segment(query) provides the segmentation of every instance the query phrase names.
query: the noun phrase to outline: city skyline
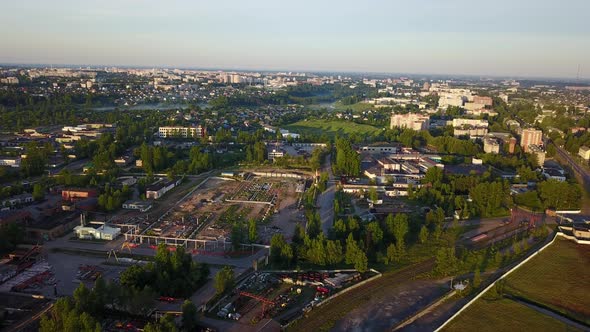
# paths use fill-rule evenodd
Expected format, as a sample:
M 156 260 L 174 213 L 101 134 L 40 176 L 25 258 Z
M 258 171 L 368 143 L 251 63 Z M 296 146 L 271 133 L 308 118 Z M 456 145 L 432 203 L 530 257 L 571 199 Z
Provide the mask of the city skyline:
M 326 1 L 318 4 L 307 1 L 296 4 L 278 4 L 268 1 L 257 1 L 246 4 L 230 1 L 211 3 L 166 2 L 130 0 L 80 4 L 69 0 L 50 2 L 30 1 L 26 3 L 6 3 L 0 17 L 0 38 L 5 46 L 0 51 L 0 63 L 73 65 L 169 67 L 238 70 L 279 70 L 325 72 L 355 72 L 516 77 L 590 78 L 590 28 L 584 23 L 590 4 L 572 0 L 558 5 L 548 1 L 522 1 L 516 4 L 501 0 L 493 4 L 475 4 L 462 0 L 447 1 L 443 4 L 428 0 L 413 4 L 375 1 L 363 4 Z

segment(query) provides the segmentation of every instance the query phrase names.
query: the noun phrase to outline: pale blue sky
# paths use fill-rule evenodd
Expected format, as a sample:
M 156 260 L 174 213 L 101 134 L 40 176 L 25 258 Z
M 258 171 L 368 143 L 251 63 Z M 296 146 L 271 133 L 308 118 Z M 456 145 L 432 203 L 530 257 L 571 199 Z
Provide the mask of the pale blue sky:
M 492 1 L 468 0 L 376 0 L 340 1 L 304 0 L 292 1 L 270 0 L 160 0 L 0 0 L 0 63 L 30 63 L 159 66 L 282 70 L 368 71 L 404 73 L 576 77 L 578 63 L 581 67 L 581 77 L 590 78 L 590 0 L 496 0 Z

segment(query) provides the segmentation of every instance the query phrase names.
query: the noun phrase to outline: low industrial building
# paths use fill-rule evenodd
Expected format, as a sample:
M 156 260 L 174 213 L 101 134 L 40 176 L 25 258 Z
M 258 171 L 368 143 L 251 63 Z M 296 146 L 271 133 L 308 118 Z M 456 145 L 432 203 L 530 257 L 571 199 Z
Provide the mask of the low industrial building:
M 165 195 L 167 192 L 171 190 L 176 186 L 180 184 L 181 180 L 171 180 L 173 181 L 168 181 L 166 182 L 162 181 L 153 185 L 149 186 L 146 190 L 146 198 L 149 199 L 158 199 Z
M 121 229 L 119 228 L 111 227 L 107 225 L 102 225 L 97 228 L 86 226 L 79 225 L 74 228 L 74 231 L 79 239 L 86 239 L 109 240 L 113 240 L 121 234 Z
M 134 210 L 138 210 L 141 212 L 145 212 L 151 209 L 152 207 L 152 203 L 148 201 L 129 200 L 125 202 L 124 202 L 122 206 L 125 209 Z
M 19 157 L 0 157 L 0 166 L 6 166 L 14 168 L 19 168 L 21 163 L 21 158 Z
M 62 196 L 62 200 L 66 201 L 71 202 L 88 198 L 93 197 L 97 197 L 97 191 L 93 189 L 64 189 L 61 194 Z
M 4 200 L 0 203 L 0 207 L 14 207 L 20 205 L 28 204 L 33 202 L 34 200 L 32 195 L 27 193 L 23 193 L 25 194 L 16 195 Z

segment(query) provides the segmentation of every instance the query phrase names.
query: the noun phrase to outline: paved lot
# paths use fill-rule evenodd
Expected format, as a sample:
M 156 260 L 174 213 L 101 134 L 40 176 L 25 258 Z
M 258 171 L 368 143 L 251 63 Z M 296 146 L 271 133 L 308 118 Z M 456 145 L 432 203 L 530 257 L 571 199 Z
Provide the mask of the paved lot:
M 108 265 L 104 265 L 106 258 L 94 257 L 73 255 L 62 253 L 52 253 L 48 255 L 47 260 L 52 267 L 52 271 L 57 282 L 57 287 L 58 295 L 72 295 L 75 289 L 79 286 L 79 282 L 75 281 L 79 266 L 85 264 L 99 266 L 103 271 L 103 278 L 107 280 L 118 278 L 120 272 L 121 272 L 127 267 Z M 53 286 L 49 285 L 40 289 L 43 295 L 54 297 Z M 90 287 L 93 285 L 93 281 L 89 281 L 85 284 Z

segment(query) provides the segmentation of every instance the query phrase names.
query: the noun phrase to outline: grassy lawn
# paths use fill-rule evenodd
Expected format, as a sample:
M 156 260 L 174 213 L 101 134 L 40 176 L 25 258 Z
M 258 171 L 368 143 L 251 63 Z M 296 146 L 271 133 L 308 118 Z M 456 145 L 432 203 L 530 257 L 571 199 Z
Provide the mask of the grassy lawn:
M 558 237 L 553 244 L 510 275 L 506 280 L 505 291 L 531 300 L 542 304 L 573 318 L 590 323 L 590 246 L 578 244 Z
M 371 135 L 381 130 L 382 129 L 369 125 L 363 124 L 359 124 L 349 121 L 328 121 L 315 119 L 313 120 L 304 120 L 284 126 L 283 127 L 289 131 L 301 134 L 312 134 L 319 135 L 326 134 L 329 136 L 342 135 L 347 134 L 347 135 L 355 133 Z
M 465 311 L 445 327 L 444 331 L 479 331 L 477 332 L 492 331 L 496 332 L 503 331 L 576 331 L 562 322 L 540 313 L 521 304 L 508 299 L 492 300 L 484 299 L 483 297 Z

